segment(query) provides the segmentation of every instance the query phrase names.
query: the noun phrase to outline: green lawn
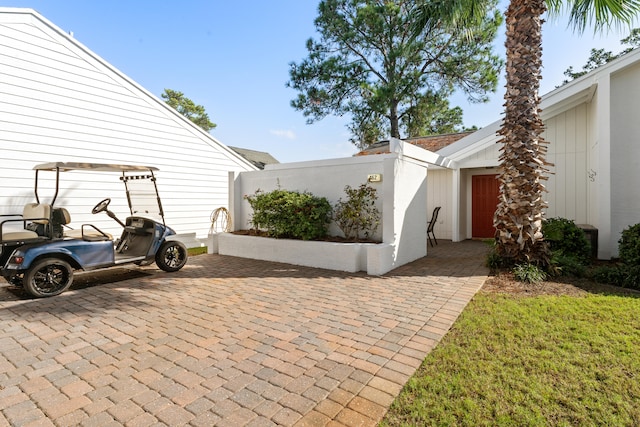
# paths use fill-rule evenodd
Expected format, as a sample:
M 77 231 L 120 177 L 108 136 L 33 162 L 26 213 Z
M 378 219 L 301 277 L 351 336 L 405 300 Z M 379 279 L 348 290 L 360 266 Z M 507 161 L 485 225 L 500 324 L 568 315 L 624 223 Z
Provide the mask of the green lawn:
M 640 298 L 589 294 L 585 297 L 554 296 L 520 297 L 503 294 L 480 293 L 474 298 L 451 330 L 409 381 L 380 425 L 389 426 L 640 426 Z

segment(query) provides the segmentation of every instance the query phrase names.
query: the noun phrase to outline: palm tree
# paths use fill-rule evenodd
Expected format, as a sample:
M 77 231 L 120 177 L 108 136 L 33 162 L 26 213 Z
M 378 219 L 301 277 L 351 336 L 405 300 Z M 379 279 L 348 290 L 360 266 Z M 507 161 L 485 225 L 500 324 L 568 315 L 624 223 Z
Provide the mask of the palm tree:
M 546 9 L 544 0 L 511 0 L 506 16 L 506 50 L 507 54 L 506 71 L 505 117 L 498 134 L 502 136 L 499 174 L 500 196 L 494 219 L 494 225 L 496 229 L 497 254 L 516 263 L 524 262 L 547 265 L 549 260 L 548 249 L 543 239 L 542 224 L 544 209 L 548 206 L 543 198 L 544 191 L 546 142 L 541 137 L 544 127 L 540 115 L 538 90 L 541 76 L 542 55 L 541 36 L 542 16 Z
M 525 262 L 546 266 L 549 261 L 549 252 L 542 235 L 542 223 L 546 206 L 543 196 L 545 189 L 543 182 L 546 178 L 546 143 L 541 136 L 544 128 L 540 115 L 539 81 L 541 74 L 541 41 L 542 15 L 548 10 L 551 15 L 558 15 L 566 8 L 569 12 L 569 22 L 578 32 L 582 32 L 590 24 L 598 31 L 616 25 L 631 24 L 640 11 L 640 0 L 511 0 L 506 13 L 506 75 L 505 114 L 502 126 L 498 133 L 502 144 L 499 169 L 500 196 L 494 219 L 496 230 L 496 249 L 499 256 L 513 263 Z M 458 31 L 464 28 L 469 28 L 468 23 L 481 18 L 485 10 L 483 0 L 427 0 L 415 10 L 421 18 L 417 32 L 434 25 L 447 25 Z

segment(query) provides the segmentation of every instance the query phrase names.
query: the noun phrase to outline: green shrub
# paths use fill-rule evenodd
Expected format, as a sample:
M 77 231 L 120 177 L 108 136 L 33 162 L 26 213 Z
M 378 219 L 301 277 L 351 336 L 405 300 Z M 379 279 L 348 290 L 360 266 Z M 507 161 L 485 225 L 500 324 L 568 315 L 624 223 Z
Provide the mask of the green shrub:
M 593 269 L 592 276 L 595 281 L 599 283 L 604 283 L 622 287 L 640 290 L 640 266 L 630 266 L 623 264 L 619 264 L 614 266 L 604 266 Z
M 622 233 L 619 242 L 619 254 L 620 262 L 615 266 L 608 266 L 596 269 L 593 274 L 594 280 L 603 283 L 607 283 L 629 288 L 640 290 L 640 223 L 626 228 Z
M 542 269 L 535 265 L 531 264 L 519 264 L 514 267 L 513 272 L 514 276 L 518 281 L 523 282 L 536 284 L 542 282 L 546 279 L 546 273 Z
M 633 266 L 629 266 L 625 264 L 624 273 L 623 286 L 629 288 L 640 290 L 640 266 L 638 265 Z
M 610 284 L 620 286 L 622 286 L 624 279 L 624 269 L 616 265 L 611 266 L 607 265 L 605 266 L 601 266 L 594 269 L 591 274 L 594 280 L 599 283 Z
M 587 274 L 587 269 L 582 259 L 580 259 L 574 255 L 565 255 L 560 251 L 552 252 L 551 264 L 549 270 L 552 275 L 565 276 L 583 277 Z
M 496 271 L 504 268 L 508 268 L 514 266 L 509 260 L 504 258 L 499 255 L 496 250 L 496 239 L 487 239 L 482 241 L 491 247 L 488 253 L 485 261 L 485 265 L 493 271 Z
M 622 232 L 620 240 L 618 241 L 619 245 L 619 256 L 622 263 L 629 266 L 640 266 L 640 223 L 627 228 Z
M 346 200 L 339 199 L 334 210 L 334 219 L 346 238 L 356 240 L 363 238 L 368 239 L 374 234 L 378 227 L 380 222 L 380 213 L 374 202 L 378 199 L 375 188 L 365 183 L 361 185 L 357 188 L 353 188 L 347 185 L 344 190 L 347 196 Z
M 591 252 L 590 244 L 586 237 L 584 232 L 571 220 L 563 218 L 552 218 L 543 222 L 542 231 L 546 240 L 549 244 L 552 253 L 573 259 L 578 261 L 584 265 L 590 264 Z
M 307 192 L 300 192 L 278 189 L 267 193 L 257 190 L 252 196 L 245 196 L 253 210 L 251 225 L 257 230 L 265 230 L 270 237 L 309 240 L 320 239 L 326 237 L 331 219 L 332 207 L 326 198 L 314 196 Z
M 486 260 L 486 266 L 492 270 L 494 271 L 504 267 L 504 262 L 501 256 L 499 256 L 495 250 L 496 249 L 491 249 L 487 255 Z

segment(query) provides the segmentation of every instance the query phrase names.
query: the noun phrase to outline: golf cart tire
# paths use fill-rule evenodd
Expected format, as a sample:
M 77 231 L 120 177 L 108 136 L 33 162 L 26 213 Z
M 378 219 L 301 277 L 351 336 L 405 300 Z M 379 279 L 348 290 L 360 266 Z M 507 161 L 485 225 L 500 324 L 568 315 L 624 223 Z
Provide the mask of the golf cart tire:
M 35 297 L 39 298 L 55 296 L 60 294 L 67 290 L 71 285 L 73 281 L 73 269 L 66 261 L 56 258 L 46 258 L 34 263 L 25 273 L 23 279 L 23 286 L 26 291 Z
M 175 241 L 167 241 L 161 245 L 160 249 L 157 252 L 155 258 L 157 266 L 164 271 L 169 272 L 174 272 L 179 270 L 187 263 L 188 252 L 186 247 L 183 243 L 173 240 Z

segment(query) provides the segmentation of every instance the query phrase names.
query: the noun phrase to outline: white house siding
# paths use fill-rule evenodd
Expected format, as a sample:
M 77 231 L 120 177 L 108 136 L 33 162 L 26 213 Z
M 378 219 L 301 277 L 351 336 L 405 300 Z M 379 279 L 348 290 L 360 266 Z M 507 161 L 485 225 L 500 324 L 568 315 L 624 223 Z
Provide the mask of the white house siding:
M 588 175 L 589 165 L 587 152 L 589 144 L 588 133 L 588 107 L 585 103 L 559 114 L 545 121 L 545 130 L 543 137 L 549 142 L 547 159 L 551 164 L 549 178 L 545 185 L 549 192 L 544 195 L 549 204 L 546 214 L 547 218 L 560 217 L 571 219 L 580 224 L 590 223 L 588 204 Z
M 160 100 L 132 81 L 49 22 L 29 9 L 0 9 L 0 155 L 2 162 L 0 173 L 0 213 L 18 212 L 24 203 L 33 200 L 33 166 L 41 162 L 60 161 L 141 164 L 159 167 L 158 184 L 168 224 L 181 233 L 196 232 L 198 236 L 205 236 L 209 230 L 211 210 L 228 204 L 228 171 L 254 170 L 253 166 L 171 109 Z M 63 184 L 57 204 L 69 208 L 74 225 L 89 221 L 117 235 L 120 227 L 105 215 L 94 216 L 89 214 L 91 207 L 105 197 L 113 197 L 112 210 L 123 218 L 128 212 L 122 184 L 114 174 L 97 173 L 92 175 L 63 174 Z
M 589 141 L 588 120 L 589 109 L 588 104 L 583 104 L 545 120 L 546 129 L 543 136 L 549 142 L 547 160 L 555 165 L 550 168 L 549 180 L 545 182 L 548 192 L 545 196 L 550 205 L 547 211 L 547 217 L 553 217 L 560 216 L 572 219 L 579 223 L 589 223 L 588 185 L 587 174 L 589 169 L 588 154 Z M 471 175 L 497 173 L 497 169 L 475 169 L 481 166 L 488 168 L 497 165 L 499 161 L 500 144 L 495 143 L 459 161 L 459 166 L 465 170 L 466 179 L 470 182 Z M 470 224 L 471 219 L 471 185 L 464 186 L 466 190 L 467 207 L 465 219 L 461 219 L 461 224 Z M 493 140 L 498 141 L 497 134 Z
M 453 206 L 452 202 L 453 194 L 452 188 L 453 178 L 453 171 L 445 169 L 429 169 L 427 183 L 427 212 L 428 216 L 427 220 L 431 219 L 431 215 L 435 207 L 440 206 L 441 210 L 439 213 L 437 224 L 435 226 L 435 232 L 436 238 L 448 239 L 452 239 L 452 212 Z
M 459 166 L 462 168 L 469 168 L 481 166 L 496 165 L 498 162 L 500 151 L 501 144 L 494 142 L 490 146 L 459 161 Z M 496 139 L 497 142 L 497 136 Z
M 546 128 L 544 136 L 550 143 L 547 159 L 552 164 L 545 197 L 549 204 L 546 217 L 565 217 L 580 223 L 591 224 L 599 230 L 598 257 L 604 259 L 617 256 L 620 233 L 626 227 L 640 222 L 640 123 L 640 48 L 631 52 L 542 97 L 542 115 Z M 460 178 L 456 179 L 458 171 L 451 174 L 454 185 L 459 182 L 460 199 L 458 209 L 452 215 L 455 228 L 451 231 L 455 239 L 469 237 L 469 230 L 471 207 L 468 202 L 471 198 L 470 176 L 484 169 L 498 166 L 498 146 L 492 144 L 500 138 L 496 133 L 500 127 L 500 121 L 496 122 L 438 151 L 439 155 L 446 156 L 456 162 Z M 430 205 L 445 203 L 446 199 L 438 200 L 437 191 L 430 186 L 433 197 L 428 198 Z
M 640 223 L 640 64 L 636 64 L 612 75 L 611 80 L 611 213 L 611 238 L 614 243 L 618 241 L 621 232 L 630 225 Z

